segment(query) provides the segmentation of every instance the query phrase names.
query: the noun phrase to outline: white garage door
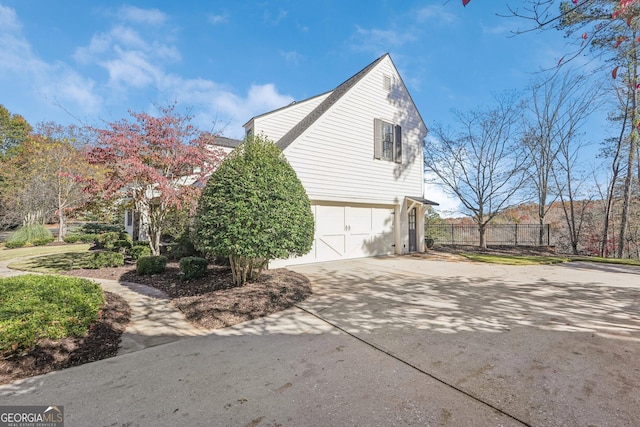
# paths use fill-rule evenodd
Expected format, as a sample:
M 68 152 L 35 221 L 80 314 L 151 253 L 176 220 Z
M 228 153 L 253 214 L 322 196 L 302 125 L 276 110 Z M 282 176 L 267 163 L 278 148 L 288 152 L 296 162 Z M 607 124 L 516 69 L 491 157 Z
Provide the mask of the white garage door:
M 316 222 L 316 229 L 313 249 L 309 255 L 315 261 L 326 261 L 391 254 L 394 252 L 393 221 L 393 208 L 313 205 Z

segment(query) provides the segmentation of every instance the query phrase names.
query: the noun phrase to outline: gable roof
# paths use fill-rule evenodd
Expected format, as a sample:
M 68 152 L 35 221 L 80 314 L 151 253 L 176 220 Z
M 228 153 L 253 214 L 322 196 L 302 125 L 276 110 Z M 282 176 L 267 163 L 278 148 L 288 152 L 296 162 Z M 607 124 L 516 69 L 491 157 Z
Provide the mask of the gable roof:
M 234 139 L 221 136 L 214 136 L 214 144 L 217 146 L 232 148 L 236 148 L 241 145 L 243 141 L 241 140 Z
M 363 69 L 333 90 L 330 95 L 313 110 L 303 119 L 298 123 L 277 141 L 276 145 L 283 151 L 314 123 L 352 88 L 360 81 L 385 58 L 389 56 L 387 52 Z

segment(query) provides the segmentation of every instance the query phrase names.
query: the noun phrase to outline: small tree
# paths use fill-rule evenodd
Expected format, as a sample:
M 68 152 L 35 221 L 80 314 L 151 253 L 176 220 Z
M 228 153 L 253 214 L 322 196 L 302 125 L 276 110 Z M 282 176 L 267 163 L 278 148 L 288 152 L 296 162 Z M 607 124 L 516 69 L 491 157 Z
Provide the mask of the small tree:
M 520 152 L 516 143 L 518 132 L 517 124 L 521 110 L 511 96 L 499 98 L 496 108 L 482 109 L 466 113 L 456 113 L 458 130 L 444 129 L 438 125 L 432 128 L 435 138 L 424 149 L 425 170 L 437 178 L 434 182 L 440 184 L 447 193 L 457 197 L 478 227 L 480 247 L 486 248 L 485 234 L 487 225 L 495 216 L 510 206 L 515 200 L 515 196 L 522 187 L 525 175 L 523 173 L 529 162 L 527 153 Z
M 130 198 L 136 210 L 145 214 L 147 221 L 143 224 L 149 237 L 152 254 L 159 255 L 160 238 L 170 218 L 169 214 L 178 210 L 188 209 L 196 203 L 200 193 L 200 187 L 196 184 L 205 180 L 210 172 L 216 167 L 223 154 L 221 150 L 213 148 L 215 137 L 207 132 L 198 131 L 190 122 L 192 116 L 180 114 L 173 105 L 165 108 L 159 107 L 159 116 L 155 117 L 145 113 L 130 113 L 135 121 L 124 120 L 108 124 L 108 129 L 93 129 L 97 134 L 99 146 L 94 148 L 90 154 L 91 161 L 105 166 L 108 170 L 104 182 L 95 184 L 93 191 L 107 198 Z
M 195 222 L 194 240 L 198 248 L 205 253 L 229 258 L 231 265 L 235 284 L 239 286 L 258 277 L 269 260 L 304 254 L 310 251 L 314 233 L 314 221 L 309 199 L 295 172 L 275 145 L 262 136 L 257 136 L 248 139 L 230 155 L 212 175 L 201 195 Z

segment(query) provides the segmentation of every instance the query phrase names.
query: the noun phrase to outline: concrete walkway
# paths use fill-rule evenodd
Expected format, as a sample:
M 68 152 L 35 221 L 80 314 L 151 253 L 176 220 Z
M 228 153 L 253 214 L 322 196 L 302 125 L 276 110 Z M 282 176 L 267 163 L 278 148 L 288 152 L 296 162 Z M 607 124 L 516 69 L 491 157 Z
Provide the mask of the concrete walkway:
M 131 320 L 121 338 L 121 344 L 117 355 L 124 354 L 190 337 L 207 334 L 211 331 L 198 328 L 188 322 L 180 311 L 172 305 L 170 300 L 165 293 L 152 287 L 133 283 L 119 282 L 115 280 L 95 279 L 89 279 L 98 282 L 105 291 L 111 292 L 119 295 L 125 299 L 131 308 Z M 11 259 L 13 260 L 0 262 L 0 277 L 8 277 L 29 273 L 8 268 L 8 264 L 22 260 L 23 259 Z

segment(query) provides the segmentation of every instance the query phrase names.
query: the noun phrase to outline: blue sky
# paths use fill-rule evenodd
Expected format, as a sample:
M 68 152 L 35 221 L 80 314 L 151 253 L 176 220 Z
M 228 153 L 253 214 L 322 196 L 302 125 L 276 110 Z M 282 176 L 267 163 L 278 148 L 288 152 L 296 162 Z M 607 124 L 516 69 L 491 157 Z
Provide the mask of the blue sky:
M 124 2 L 73 0 L 61 2 L 41 0 L 0 0 L 0 103 L 14 113 L 22 114 L 32 125 L 42 121 L 95 124 L 125 118 L 129 109 L 136 111 L 151 110 L 154 103 L 165 104 L 175 101 L 191 111 L 199 128 L 221 130 L 226 136 L 242 138 L 242 125 L 253 116 L 314 95 L 330 90 L 386 52 L 390 53 L 428 127 L 436 123 L 449 123 L 452 108 L 466 110 L 491 103 L 492 95 L 508 89 L 524 89 L 537 71 L 554 66 L 569 49 L 560 32 L 529 33 L 512 38 L 512 32 L 525 22 L 496 16 L 496 12 L 505 12 L 503 3 L 474 0 L 464 9 L 459 0 L 419 1 L 351 1 L 347 0 L 281 1 L 140 1 Z

